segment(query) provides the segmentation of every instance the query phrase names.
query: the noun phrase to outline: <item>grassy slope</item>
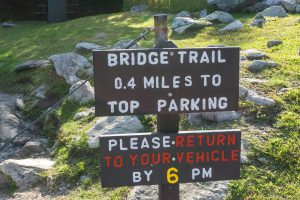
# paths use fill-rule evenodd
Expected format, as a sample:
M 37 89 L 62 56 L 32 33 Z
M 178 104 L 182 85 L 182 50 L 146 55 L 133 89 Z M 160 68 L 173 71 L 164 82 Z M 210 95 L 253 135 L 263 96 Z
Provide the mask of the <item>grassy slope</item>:
M 264 29 L 252 28 L 248 26 L 253 15 L 236 15 L 235 17 L 245 23 L 245 28 L 241 31 L 221 34 L 215 31 L 223 25 L 221 25 L 181 36 L 174 36 L 170 34 L 170 38 L 180 47 L 202 47 L 209 44 L 222 44 L 236 46 L 240 46 L 242 50 L 253 48 L 266 52 L 271 59 L 281 64 L 280 68 L 265 70 L 260 73 L 252 74 L 247 70 L 245 65 L 241 67 L 241 76 L 268 80 L 267 84 L 255 85 L 243 83 L 259 93 L 277 100 L 278 106 L 271 108 L 259 107 L 247 102 L 241 102 L 241 109 L 244 114 L 241 120 L 229 123 L 214 124 L 206 122 L 200 127 L 192 127 L 186 120 L 185 116 L 182 117 L 181 130 L 194 129 L 239 128 L 243 129 L 243 137 L 249 141 L 253 149 L 250 154 L 250 163 L 242 166 L 242 179 L 231 183 L 229 199 L 271 199 L 294 199 L 300 195 L 299 139 L 300 103 L 299 90 L 293 90 L 284 96 L 276 94 L 281 87 L 294 87 L 299 86 L 300 74 L 300 58 L 297 53 L 300 46 L 300 23 L 296 23 L 300 15 L 295 15 L 282 19 L 269 19 Z M 119 13 L 120 14 L 94 16 L 51 25 L 41 22 L 19 22 L 18 28 L 8 29 L 0 29 L 0 92 L 26 93 L 38 85 L 46 81 L 51 86 L 52 90 L 61 95 L 68 91 L 68 86 L 59 78 L 55 76 L 52 69 L 35 70 L 16 74 L 13 67 L 19 63 L 33 59 L 46 59 L 53 54 L 72 51 L 77 42 L 84 41 L 92 42 L 102 45 L 111 45 L 122 39 L 131 39 L 138 35 L 144 27 L 153 25 L 152 14 L 146 13 L 137 14 Z M 91 199 L 120 199 L 126 195 L 128 188 L 104 190 L 97 183 L 99 175 L 98 151 L 87 150 L 85 133 L 92 125 L 95 119 L 90 118 L 77 122 L 73 121 L 74 114 L 90 105 L 80 106 L 70 102 L 66 102 L 55 114 L 61 126 L 58 130 L 49 124 L 44 133 L 60 141 L 60 145 L 55 155 L 59 165 L 49 174 L 59 181 L 63 180 L 74 184 L 80 182 L 80 186 L 73 190 L 67 198 L 74 199 L 86 198 Z M 279 39 L 285 41 L 282 45 L 270 49 L 266 48 L 266 42 L 272 39 Z M 108 38 L 102 41 L 95 38 L 98 32 L 104 32 L 108 34 Z M 140 43 L 145 47 L 151 47 L 153 43 L 153 34 L 149 40 Z M 94 178 L 78 181 L 78 177 L 84 174 Z M 257 162 L 259 157 L 266 157 L 267 163 Z

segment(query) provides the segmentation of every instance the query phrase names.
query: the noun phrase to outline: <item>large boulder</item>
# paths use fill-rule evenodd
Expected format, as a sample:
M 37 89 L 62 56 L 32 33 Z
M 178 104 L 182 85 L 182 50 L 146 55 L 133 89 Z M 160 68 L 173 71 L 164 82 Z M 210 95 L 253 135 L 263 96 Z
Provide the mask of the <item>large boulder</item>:
M 24 128 L 24 124 L 21 118 L 20 119 L 21 113 L 17 110 L 16 103 L 17 97 L 15 96 L 0 93 L 0 141 L 5 141 L 10 139 L 17 135 L 19 131 L 23 128 Z
M 216 11 L 206 16 L 205 19 L 208 21 L 214 22 L 225 23 L 230 23 L 234 21 L 234 19 L 231 14 L 221 11 Z
M 224 32 L 225 31 L 232 31 L 239 30 L 243 28 L 243 23 L 241 21 L 237 20 L 227 25 L 218 31 Z
M 186 11 L 181 11 L 180 13 L 176 14 L 175 18 L 178 17 L 190 17 L 190 13 Z
M 198 20 L 193 19 L 188 17 L 177 17 L 175 18 L 174 18 L 173 22 L 171 26 L 171 27 L 175 33 L 180 34 L 184 33 L 187 30 L 191 30 L 200 29 L 209 26 L 213 25 L 211 23 L 207 21 L 202 19 Z
M 297 6 L 296 1 L 297 0 L 282 0 L 281 3 L 281 4 L 287 11 L 291 13 L 295 13 L 296 11 Z
M 23 71 L 36 68 L 45 68 L 51 66 L 51 64 L 49 60 L 36 60 L 34 61 L 28 61 L 17 65 L 15 69 L 15 71 L 20 72 L 18 71 Z
M 264 53 L 260 51 L 254 49 L 251 49 L 247 50 L 244 52 L 246 57 L 248 58 L 246 59 L 253 60 L 258 60 L 262 59 L 267 58 L 269 57 Z
M 288 15 L 284 8 L 281 6 L 272 6 L 268 8 L 263 11 L 262 12 L 263 15 L 269 17 L 279 17 L 284 18 L 282 17 L 287 17 Z
M 72 53 L 66 53 L 55 55 L 49 57 L 49 60 L 53 62 L 57 75 L 61 76 L 65 79 L 67 83 L 72 84 L 70 85 L 77 83 L 81 79 L 77 76 L 81 73 L 84 72 L 89 75 L 92 74 L 92 65 L 90 64 L 86 58 L 76 53 L 70 52 Z
M 137 133 L 144 130 L 144 128 L 141 123 L 139 119 L 135 116 L 124 116 L 116 117 L 112 116 L 110 117 L 103 117 L 99 118 L 97 122 L 92 129 L 89 130 L 87 134 L 88 134 L 88 144 L 90 148 L 98 148 L 100 145 L 100 135 L 105 134 L 133 133 Z
M 73 101 L 79 102 L 81 104 L 88 103 L 86 102 L 94 101 L 95 96 L 94 93 L 94 89 L 90 84 L 89 82 L 84 83 L 84 81 L 82 80 L 72 85 L 69 91 L 70 95 L 71 94 L 68 98 L 68 100 Z M 73 91 L 76 89 L 76 90 L 74 93 Z M 82 85 L 81 87 L 79 86 Z
M 228 11 L 239 10 L 248 6 L 250 6 L 256 3 L 258 1 L 256 0 L 207 0 L 207 2 L 208 4 L 217 6 L 220 10 L 224 11 Z
M 0 172 L 5 175 L 11 177 L 11 178 L 15 183 L 19 190 L 22 191 L 31 187 L 31 186 L 36 184 L 40 179 L 40 178 L 39 174 L 44 171 L 52 168 L 54 164 L 54 162 L 48 159 L 28 159 L 18 160 L 10 159 L 5 161 L 0 164 Z

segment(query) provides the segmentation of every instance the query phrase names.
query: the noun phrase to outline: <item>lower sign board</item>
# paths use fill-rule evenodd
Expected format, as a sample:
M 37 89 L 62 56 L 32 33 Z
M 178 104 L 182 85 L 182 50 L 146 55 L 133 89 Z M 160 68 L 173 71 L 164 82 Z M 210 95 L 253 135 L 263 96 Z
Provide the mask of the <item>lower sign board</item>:
M 224 48 L 219 48 L 163 49 L 114 50 L 104 51 L 94 51 L 95 92 L 96 106 L 96 116 L 132 115 L 145 114 L 157 114 L 180 113 L 224 111 L 232 111 L 238 109 L 239 84 L 239 55 L 240 49 L 236 47 L 228 47 Z
M 181 132 L 178 134 L 153 134 L 149 133 L 118 135 L 109 134 L 101 136 L 100 140 L 101 158 L 101 178 L 103 187 L 110 187 L 144 185 L 171 184 L 193 182 L 213 181 L 238 179 L 240 175 L 241 130 L 217 130 L 215 131 L 203 131 Z

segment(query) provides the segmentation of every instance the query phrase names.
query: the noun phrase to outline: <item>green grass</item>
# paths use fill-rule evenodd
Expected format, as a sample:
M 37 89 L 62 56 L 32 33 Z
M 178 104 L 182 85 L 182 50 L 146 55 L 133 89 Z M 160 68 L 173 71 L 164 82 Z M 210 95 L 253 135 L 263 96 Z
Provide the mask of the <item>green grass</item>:
M 167 12 L 175 13 L 180 11 L 185 10 L 192 12 L 199 12 L 203 9 L 212 9 L 208 5 L 206 0 L 125 0 L 124 3 L 124 9 L 129 11 L 131 7 L 135 5 L 145 4 L 149 6 L 150 10 L 162 12 L 162 11 Z
M 233 16 L 245 23 L 244 30 L 219 34 L 217 30 L 224 25 L 218 25 L 201 30 L 188 33 L 182 36 L 169 34 L 169 38 L 180 47 L 203 47 L 210 44 L 221 44 L 241 47 L 241 51 L 254 48 L 263 51 L 273 60 L 280 63 L 280 67 L 263 71 L 259 73 L 252 73 L 247 70 L 247 63 L 241 66 L 240 76 L 268 80 L 263 84 L 250 84 L 246 82 L 242 83 L 262 95 L 276 99 L 277 105 L 273 107 L 261 107 L 248 102 L 240 101 L 240 108 L 243 112 L 243 117 L 239 120 L 219 124 L 204 122 L 199 126 L 191 126 L 183 114 L 181 121 L 181 130 L 242 128 L 243 136 L 250 144 L 249 163 L 242 165 L 241 180 L 231 182 L 227 199 L 296 199 L 300 196 L 299 139 L 300 104 L 299 89 L 294 89 L 283 95 L 277 94 L 280 89 L 286 87 L 299 87 L 300 73 L 300 57 L 298 53 L 300 45 L 300 25 L 297 21 L 300 15 L 291 15 L 286 18 L 269 18 L 264 29 L 248 27 L 254 14 L 237 14 Z M 56 76 L 53 69 L 41 69 L 18 73 L 14 71 L 14 66 L 28 60 L 45 59 L 54 54 L 73 51 L 76 44 L 81 41 L 92 42 L 101 45 L 112 45 L 123 39 L 134 39 L 146 26 L 153 26 L 153 14 L 149 12 L 135 14 L 127 13 L 121 13 L 88 17 L 55 24 L 47 24 L 43 22 L 17 22 L 18 27 L 10 29 L 0 29 L 0 92 L 19 93 L 26 95 L 33 89 L 42 84 L 49 85 L 51 95 L 55 94 L 59 97 L 68 92 L 69 86 L 65 84 L 62 78 Z M 58 147 L 54 153 L 54 157 L 57 162 L 56 167 L 47 173 L 58 183 L 70 182 L 73 189 L 65 199 L 124 199 L 129 188 L 102 189 L 100 183 L 99 154 L 98 150 L 90 150 L 87 146 L 86 132 L 92 127 L 96 120 L 93 116 L 76 122 L 73 118 L 76 113 L 83 110 L 92 104 L 81 105 L 67 101 L 53 114 L 53 118 L 44 128 L 43 133 L 54 140 L 58 140 Z M 150 131 L 154 129 L 155 117 L 146 117 L 139 117 Z M 267 41 L 274 39 L 283 40 L 283 44 L 270 49 L 266 47 Z M 142 47 L 152 47 L 154 42 L 154 35 L 152 32 L 146 41 L 141 42 Z M 42 110 L 29 107 L 26 114 L 32 117 L 37 116 Z M 100 32 L 105 32 L 109 37 L 104 40 L 100 40 L 95 37 Z M 260 157 L 266 158 L 267 163 L 258 162 Z M 87 176 L 89 179 L 79 180 L 81 176 Z M 169 16 L 170 25 L 173 16 Z

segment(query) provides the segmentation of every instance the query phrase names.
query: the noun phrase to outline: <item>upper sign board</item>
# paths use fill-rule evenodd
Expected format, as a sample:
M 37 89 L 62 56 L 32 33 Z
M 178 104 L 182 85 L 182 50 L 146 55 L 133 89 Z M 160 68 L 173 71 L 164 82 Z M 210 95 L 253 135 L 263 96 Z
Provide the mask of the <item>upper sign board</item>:
M 230 111 L 238 110 L 239 83 L 239 48 L 235 47 L 227 47 L 225 48 L 219 48 L 167 49 L 116 50 L 100 51 L 94 51 L 95 94 L 96 102 L 96 116 L 102 116 L 133 115 L 142 114 L 190 113 L 195 112 Z

